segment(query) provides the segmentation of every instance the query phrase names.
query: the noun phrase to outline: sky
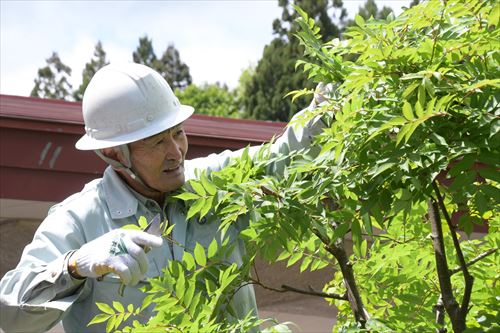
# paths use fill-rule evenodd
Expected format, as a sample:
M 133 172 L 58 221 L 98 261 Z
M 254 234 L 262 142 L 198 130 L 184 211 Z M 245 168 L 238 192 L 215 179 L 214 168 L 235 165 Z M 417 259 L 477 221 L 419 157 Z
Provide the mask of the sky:
M 19 0 L 0 0 L 0 94 L 28 96 L 33 86 L 38 69 L 46 65 L 45 61 L 54 51 L 58 53 L 62 61 L 72 69 L 71 82 L 75 90 L 80 85 L 82 69 L 92 57 L 95 45 L 98 41 L 102 42 L 108 60 L 112 62 L 132 62 L 132 53 L 138 45 L 139 38 L 146 35 L 152 40 L 155 53 L 160 57 L 169 44 L 173 44 L 180 53 L 181 60 L 189 66 L 194 84 L 221 82 L 234 89 L 243 70 L 257 63 L 261 56 L 265 45 L 273 39 L 272 22 L 282 14 L 276 0 L 159 0 L 125 1 L 89 0 L 85 1 L 65 0 L 54 1 L 38 0 L 27 1 Z M 390 6 L 399 14 L 401 6 L 408 6 L 411 0 L 377 0 L 378 7 Z M 366 0 L 344 0 L 344 5 L 351 18 Z

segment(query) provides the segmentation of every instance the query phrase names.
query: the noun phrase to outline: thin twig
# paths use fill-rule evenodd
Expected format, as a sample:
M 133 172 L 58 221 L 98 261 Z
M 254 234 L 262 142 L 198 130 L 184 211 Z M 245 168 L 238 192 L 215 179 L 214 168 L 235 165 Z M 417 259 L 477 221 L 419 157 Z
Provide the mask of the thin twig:
M 250 279 L 249 284 L 253 284 L 258 285 L 264 289 L 272 291 L 281 293 L 288 292 L 294 292 L 308 295 L 334 299 L 348 301 L 346 294 L 342 295 L 331 293 L 327 293 L 321 292 L 314 290 L 310 285 L 308 290 L 306 290 L 286 285 L 282 285 L 281 288 L 275 288 L 264 284 L 260 281 L 255 279 Z
M 282 285 L 281 288 L 286 291 L 290 291 L 299 293 L 304 294 L 318 296 L 326 298 L 330 298 L 334 299 L 347 301 L 348 299 L 346 294 L 342 295 L 337 294 L 333 293 L 327 293 L 321 292 L 314 290 L 310 285 L 308 289 L 308 290 L 299 289 L 291 286 L 286 285 Z
M 479 255 L 467 263 L 466 266 L 468 267 L 476 263 L 486 257 L 494 253 L 499 249 L 497 248 L 493 249 L 491 249 Z M 455 274 L 461 271 L 463 267 L 459 266 L 458 267 L 454 268 L 449 271 L 450 276 Z

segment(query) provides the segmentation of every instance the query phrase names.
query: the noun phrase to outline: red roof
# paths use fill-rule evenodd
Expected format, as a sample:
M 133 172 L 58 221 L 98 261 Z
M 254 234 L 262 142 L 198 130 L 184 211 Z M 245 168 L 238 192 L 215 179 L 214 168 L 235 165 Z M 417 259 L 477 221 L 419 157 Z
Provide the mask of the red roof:
M 211 138 L 225 139 L 258 143 L 266 142 L 274 135 L 280 132 L 286 123 L 236 119 L 208 116 L 194 114 L 186 123 L 186 129 L 189 135 Z M 22 120 L 31 120 L 36 121 L 51 122 L 59 124 L 74 124 L 81 125 L 79 132 L 83 134 L 83 119 L 81 109 L 81 102 L 72 102 L 66 101 L 7 95 L 0 95 L 0 117 Z

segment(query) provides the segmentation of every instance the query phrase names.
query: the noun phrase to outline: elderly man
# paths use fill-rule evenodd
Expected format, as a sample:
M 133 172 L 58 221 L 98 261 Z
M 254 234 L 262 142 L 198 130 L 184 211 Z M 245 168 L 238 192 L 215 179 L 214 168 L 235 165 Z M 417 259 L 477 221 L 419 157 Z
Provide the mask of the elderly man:
M 137 64 L 107 65 L 97 72 L 86 90 L 82 105 L 86 134 L 75 144 L 79 150 L 93 150 L 109 164 L 102 178 L 90 182 L 79 192 L 51 208 L 47 217 L 41 224 L 32 241 L 25 249 L 17 267 L 5 275 L 0 284 L 1 302 L 1 326 L 7 332 L 38 332 L 48 330 L 61 320 L 66 332 L 103 332 L 105 327 L 98 325 L 86 326 L 98 312 L 96 302 L 110 303 L 117 298 L 118 286 L 122 283 L 128 286 L 124 291 L 122 303 L 140 306 L 145 295 L 138 289 L 147 278 L 161 275 L 161 270 L 172 259 L 181 260 L 184 249 L 192 249 L 197 242 L 208 245 L 217 232 L 217 223 L 188 223 L 183 203 L 167 203 L 168 194 L 183 186 L 186 180 L 194 177 L 194 169 L 219 170 L 234 157 L 239 156 L 239 152 L 226 152 L 193 160 L 185 160 L 189 144 L 182 123 L 193 114 L 193 107 L 181 105 L 164 79 L 156 72 L 145 66 Z M 295 130 L 289 128 L 273 145 L 272 150 L 286 152 L 307 146 L 321 126 L 312 122 L 303 129 Z M 158 214 L 174 225 L 173 232 L 174 244 L 169 244 L 158 237 L 142 231 L 120 229 L 123 225 L 136 224 L 142 215 L 150 220 Z M 251 285 L 240 289 L 233 299 L 233 305 L 237 313 L 243 316 L 256 308 L 255 297 Z M 243 249 L 236 247 L 230 259 L 241 262 Z M 146 254 L 145 247 L 152 250 Z

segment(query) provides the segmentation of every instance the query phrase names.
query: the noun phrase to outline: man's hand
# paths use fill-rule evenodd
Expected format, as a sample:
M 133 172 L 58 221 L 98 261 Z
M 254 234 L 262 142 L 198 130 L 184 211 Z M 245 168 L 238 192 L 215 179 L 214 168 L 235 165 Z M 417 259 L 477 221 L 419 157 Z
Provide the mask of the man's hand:
M 99 277 L 109 273 L 114 273 L 119 276 L 123 284 L 128 285 L 136 285 L 148 270 L 148 262 L 144 248 L 147 247 L 159 247 L 162 243 L 162 238 L 147 233 L 142 231 L 116 229 L 84 245 L 69 258 L 69 263 L 73 266 L 75 274 L 82 277 Z

